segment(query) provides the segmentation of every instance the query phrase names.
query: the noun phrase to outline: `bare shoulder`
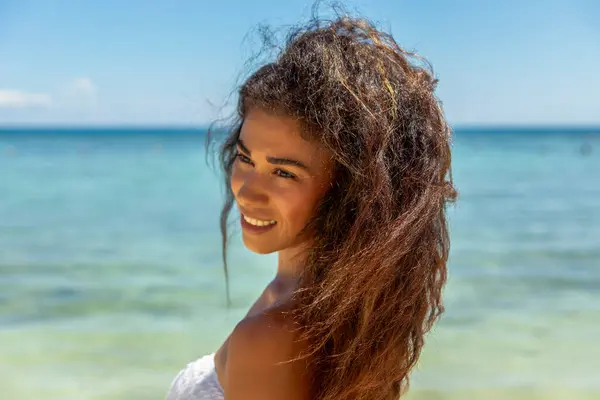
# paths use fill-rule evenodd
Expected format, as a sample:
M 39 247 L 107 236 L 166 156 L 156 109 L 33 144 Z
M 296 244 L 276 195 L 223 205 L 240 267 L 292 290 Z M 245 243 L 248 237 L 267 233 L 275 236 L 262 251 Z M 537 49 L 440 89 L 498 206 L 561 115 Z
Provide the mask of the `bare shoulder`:
M 305 348 L 305 344 L 299 340 L 299 333 L 296 326 L 284 314 L 272 312 L 245 319 L 239 323 L 231 334 L 227 356 L 226 371 L 225 396 L 227 400 L 278 399 L 303 400 L 308 399 L 309 377 L 306 366 L 306 361 L 296 359 Z

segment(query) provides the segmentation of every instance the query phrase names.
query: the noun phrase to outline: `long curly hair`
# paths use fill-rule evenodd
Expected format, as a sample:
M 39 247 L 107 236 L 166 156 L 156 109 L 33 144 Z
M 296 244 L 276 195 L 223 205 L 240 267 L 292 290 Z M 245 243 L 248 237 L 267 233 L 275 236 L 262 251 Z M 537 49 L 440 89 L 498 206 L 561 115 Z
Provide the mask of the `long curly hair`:
M 221 217 L 224 262 L 226 275 L 227 222 L 234 200 L 229 184 L 237 141 L 245 114 L 254 107 L 299 118 L 305 139 L 319 143 L 330 151 L 335 161 L 334 181 L 308 225 L 315 235 L 295 298 L 297 306 L 291 315 L 302 327 L 301 335 L 308 345 L 306 355 L 312 376 L 311 398 L 327 400 L 396 399 L 408 388 L 409 373 L 419 359 L 425 335 L 443 312 L 442 289 L 446 281 L 449 240 L 445 210 L 447 203 L 456 197 L 451 174 L 450 129 L 434 91 L 437 82 L 430 66 L 423 58 L 402 49 L 390 35 L 377 29 L 374 24 L 362 18 L 343 15 L 327 20 L 313 16 L 309 22 L 290 31 L 281 50 L 274 60 L 257 69 L 240 87 L 236 115 L 218 152 L 225 179 L 226 198 Z

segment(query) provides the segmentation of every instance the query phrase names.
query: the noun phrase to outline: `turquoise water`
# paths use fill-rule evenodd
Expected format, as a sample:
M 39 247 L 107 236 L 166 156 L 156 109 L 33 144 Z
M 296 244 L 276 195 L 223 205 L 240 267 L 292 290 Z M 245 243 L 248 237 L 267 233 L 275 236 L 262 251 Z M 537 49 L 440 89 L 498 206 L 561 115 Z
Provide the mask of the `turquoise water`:
M 232 309 L 226 309 L 218 224 L 221 191 L 216 175 L 206 167 L 202 135 L 193 131 L 94 131 L 0 132 L 0 375 L 2 399 L 162 399 L 175 373 L 190 360 L 216 348 L 273 275 L 275 256 L 255 256 L 244 249 L 237 235 L 231 253 Z M 454 146 L 454 178 L 461 197 L 450 210 L 452 247 L 445 317 L 429 337 L 408 398 L 418 400 L 475 399 L 600 399 L 600 134 L 584 131 L 457 131 Z

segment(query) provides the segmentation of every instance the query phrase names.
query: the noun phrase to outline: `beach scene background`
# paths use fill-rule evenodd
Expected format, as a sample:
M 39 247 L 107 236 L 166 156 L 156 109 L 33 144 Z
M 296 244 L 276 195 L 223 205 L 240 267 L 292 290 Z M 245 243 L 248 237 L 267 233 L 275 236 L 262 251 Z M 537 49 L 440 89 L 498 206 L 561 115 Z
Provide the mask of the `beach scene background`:
M 206 158 L 206 126 L 235 111 L 235 90 L 243 79 L 270 56 L 262 50 L 261 24 L 272 28 L 274 43 L 282 43 L 287 29 L 310 18 L 314 0 L 143 1 L 0 0 L 0 400 L 121 400 L 164 399 L 173 378 L 188 362 L 217 349 L 275 273 L 276 255 L 259 256 L 245 249 L 237 230 L 229 250 L 231 306 L 227 306 L 218 217 L 222 200 L 221 177 Z M 439 81 L 436 91 L 453 131 L 453 177 L 460 196 L 448 209 L 451 240 L 448 282 L 444 292 L 446 313 L 427 337 L 424 350 L 412 377 L 406 400 L 600 400 L 600 78 L 600 3 L 586 0 L 505 1 L 499 2 L 449 1 L 345 0 L 346 10 L 366 17 L 393 36 L 402 47 L 428 58 Z M 325 1 L 317 15 L 334 17 Z
M 188 361 L 215 350 L 275 273 L 276 256 L 258 256 L 246 250 L 236 233 L 230 250 L 232 307 L 227 308 L 218 221 L 222 191 L 219 176 L 205 161 L 204 130 L 4 130 L 0 135 L 0 378 L 3 383 L 2 399 L 162 399 L 173 377 Z M 453 147 L 454 179 L 460 191 L 459 201 L 448 209 L 452 242 L 448 284 L 445 291 L 447 312 L 428 338 L 407 399 L 600 399 L 600 348 L 597 344 L 600 326 L 600 130 L 562 129 L 538 130 L 456 130 Z

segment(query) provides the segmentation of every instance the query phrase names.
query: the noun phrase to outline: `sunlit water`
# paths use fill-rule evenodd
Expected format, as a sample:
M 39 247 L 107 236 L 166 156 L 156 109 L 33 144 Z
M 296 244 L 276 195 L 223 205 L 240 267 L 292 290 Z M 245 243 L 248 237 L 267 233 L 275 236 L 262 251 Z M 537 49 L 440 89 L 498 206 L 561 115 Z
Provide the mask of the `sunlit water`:
M 204 161 L 203 135 L 179 131 L 84 131 L 67 133 L 0 133 L 0 375 L 2 399 L 162 399 L 174 375 L 190 360 L 216 349 L 274 273 L 274 256 L 255 256 L 244 249 L 236 235 L 231 252 L 231 288 L 233 308 L 226 308 L 218 223 L 221 194 L 219 181 Z M 600 163 L 600 136 L 581 132 L 457 132 L 454 147 L 454 179 L 461 196 L 450 210 L 452 246 L 449 281 L 445 293 L 447 313 L 428 339 L 408 397 L 414 400 L 483 399 L 600 399 Z

